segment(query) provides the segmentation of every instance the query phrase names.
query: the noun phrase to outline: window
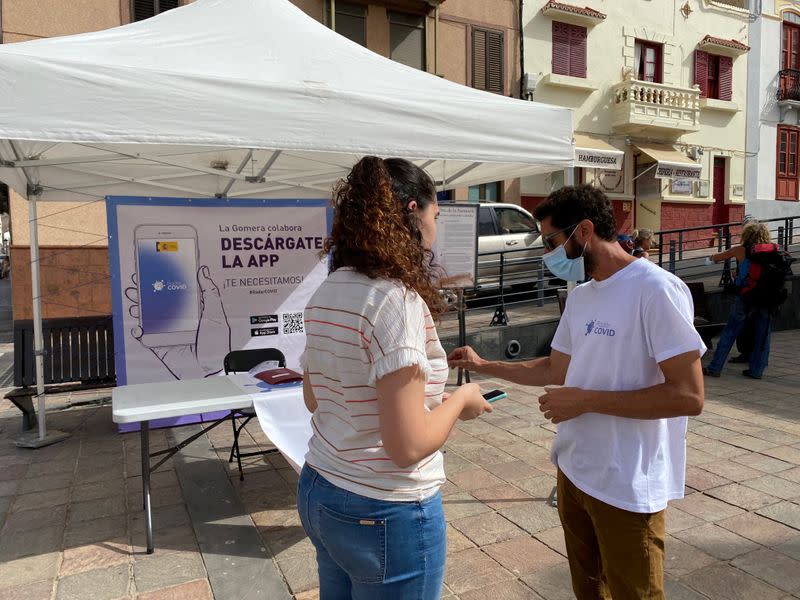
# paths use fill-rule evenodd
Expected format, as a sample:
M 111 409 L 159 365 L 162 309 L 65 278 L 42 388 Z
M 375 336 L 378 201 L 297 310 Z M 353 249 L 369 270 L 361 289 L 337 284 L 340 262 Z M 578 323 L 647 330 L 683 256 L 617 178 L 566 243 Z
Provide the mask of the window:
M 337 1 L 335 4 L 335 31 L 341 35 L 361 45 L 366 47 L 366 7 L 361 5 Z M 326 1 L 326 17 L 329 24 L 332 22 L 330 11 L 330 3 Z
M 478 234 L 480 236 L 487 236 L 496 235 L 494 223 L 491 209 L 487 206 L 481 206 L 479 209 Z
M 389 20 L 390 58 L 401 63 L 425 71 L 426 56 L 425 49 L 426 42 L 425 27 L 425 16 L 388 11 Z
M 502 32 L 473 28 L 472 33 L 472 87 L 496 93 L 503 93 L 504 89 L 504 36 Z
M 178 7 L 180 4 L 179 0 L 132 0 L 131 12 L 133 21 L 140 21 L 151 17 L 171 9 Z
M 500 197 L 500 182 L 494 182 L 492 183 L 482 184 L 474 186 L 470 186 L 468 192 L 468 200 L 471 202 L 477 202 L 482 200 L 491 201 L 499 201 Z
M 662 83 L 662 45 L 655 43 L 639 40 L 635 40 L 635 54 L 634 61 L 637 80 L 658 83 Z
M 796 24 L 784 21 L 782 28 L 782 39 L 781 64 L 783 69 L 800 69 L 800 27 Z
M 798 200 L 798 179 L 797 175 L 798 159 L 798 130 L 794 128 L 779 126 L 778 131 L 776 171 L 776 199 L 781 200 Z
M 732 57 L 714 55 L 700 50 L 695 50 L 695 82 L 700 88 L 701 97 L 730 101 L 732 97 Z
M 525 234 L 538 231 L 534 219 L 519 210 L 512 208 L 496 207 L 495 211 L 500 229 L 500 234 Z
M 552 26 L 552 73 L 582 78 L 586 78 L 587 74 L 587 28 L 553 21 Z

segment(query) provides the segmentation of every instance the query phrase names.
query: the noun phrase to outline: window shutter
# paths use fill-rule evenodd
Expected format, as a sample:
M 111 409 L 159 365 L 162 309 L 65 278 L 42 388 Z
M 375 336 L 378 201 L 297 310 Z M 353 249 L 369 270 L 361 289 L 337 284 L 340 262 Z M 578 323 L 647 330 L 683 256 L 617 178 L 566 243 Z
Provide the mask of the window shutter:
M 134 0 L 133 5 L 133 21 L 140 21 L 151 17 L 155 15 L 155 0 Z
M 559 22 L 553 21 L 552 26 L 552 74 L 570 75 L 570 26 Z
M 719 56 L 719 100 L 730 101 L 732 98 L 732 58 L 725 56 Z
M 176 8 L 180 5 L 179 0 L 159 0 L 159 12 L 164 12 L 171 9 Z
M 587 31 L 585 27 L 575 26 L 571 26 L 570 31 L 569 56 L 569 75 L 575 77 L 586 78 L 587 74 Z
M 485 30 L 473 29 L 472 38 L 472 86 L 478 89 L 486 89 L 486 59 L 487 33 Z
M 498 32 L 487 32 L 486 37 L 486 91 L 503 94 L 504 90 L 503 81 L 504 45 L 504 37 L 502 33 Z
M 695 55 L 694 59 L 695 64 L 694 71 L 694 83 L 700 87 L 700 93 L 701 97 L 708 97 L 708 53 L 700 50 L 695 50 Z

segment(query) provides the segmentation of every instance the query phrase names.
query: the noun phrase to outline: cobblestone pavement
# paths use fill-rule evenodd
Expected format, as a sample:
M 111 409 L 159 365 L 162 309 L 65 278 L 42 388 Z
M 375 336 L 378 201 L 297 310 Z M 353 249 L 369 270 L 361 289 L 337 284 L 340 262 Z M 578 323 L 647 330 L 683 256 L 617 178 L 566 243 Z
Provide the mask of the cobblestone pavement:
M 19 426 L 18 413 L 4 400 L 0 411 L 0 600 L 11 599 L 213 599 L 219 561 L 198 543 L 198 524 L 190 517 L 193 498 L 186 497 L 174 458 L 153 478 L 157 552 L 149 557 L 143 551 L 138 435 L 115 433 L 106 392 L 51 397 L 50 425 L 73 433 L 67 441 L 36 451 L 16 449 L 12 442 Z M 719 379 L 708 379 L 704 414 L 690 420 L 686 497 L 668 507 L 666 553 L 668 597 L 674 599 L 762 600 L 800 598 L 800 393 L 800 338 L 794 331 L 774 334 L 770 368 L 762 381 L 746 380 L 732 364 Z M 555 428 L 545 422 L 537 407 L 538 389 L 487 381 L 484 387 L 504 387 L 510 397 L 495 404 L 496 412 L 476 421 L 459 424 L 446 448 L 447 483 L 442 490 L 448 524 L 448 563 L 443 597 L 455 600 L 572 599 L 561 528 L 556 510 L 547 503 L 556 481 L 548 453 Z M 219 427 L 206 436 L 240 502 L 241 512 L 259 533 L 266 561 L 272 561 L 286 598 L 307 599 L 318 598 L 313 548 L 303 534 L 294 505 L 295 474 L 279 456 L 249 458 L 243 484 L 227 461 L 231 440 L 230 427 Z M 251 587 L 216 594 L 217 599 L 276 598 Z M 250 423 L 243 448 L 270 447 L 255 421 Z M 174 433 L 159 429 L 151 434 L 154 450 L 165 447 Z M 233 558 L 227 568 L 237 569 Z

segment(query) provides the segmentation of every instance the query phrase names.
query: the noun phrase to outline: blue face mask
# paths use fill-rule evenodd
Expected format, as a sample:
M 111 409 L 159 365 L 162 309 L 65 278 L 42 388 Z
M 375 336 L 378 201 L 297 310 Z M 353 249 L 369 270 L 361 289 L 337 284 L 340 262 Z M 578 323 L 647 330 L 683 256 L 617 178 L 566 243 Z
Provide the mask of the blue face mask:
M 543 261 L 552 274 L 559 278 L 569 282 L 571 281 L 582 282 L 585 278 L 584 256 L 586 245 L 585 243 L 581 256 L 571 259 L 567 256 L 565 246 L 574 233 L 574 229 L 573 232 L 562 245 L 547 253 L 542 256 Z

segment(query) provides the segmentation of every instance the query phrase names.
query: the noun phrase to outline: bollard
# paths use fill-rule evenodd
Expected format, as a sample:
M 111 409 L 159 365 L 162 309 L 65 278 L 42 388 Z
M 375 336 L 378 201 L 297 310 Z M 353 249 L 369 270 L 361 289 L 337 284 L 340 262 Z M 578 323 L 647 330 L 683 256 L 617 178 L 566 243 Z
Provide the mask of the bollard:
M 783 226 L 779 226 L 778 229 L 778 237 L 777 242 L 778 246 L 782 249 L 786 249 L 786 245 L 784 244 L 785 230 Z

